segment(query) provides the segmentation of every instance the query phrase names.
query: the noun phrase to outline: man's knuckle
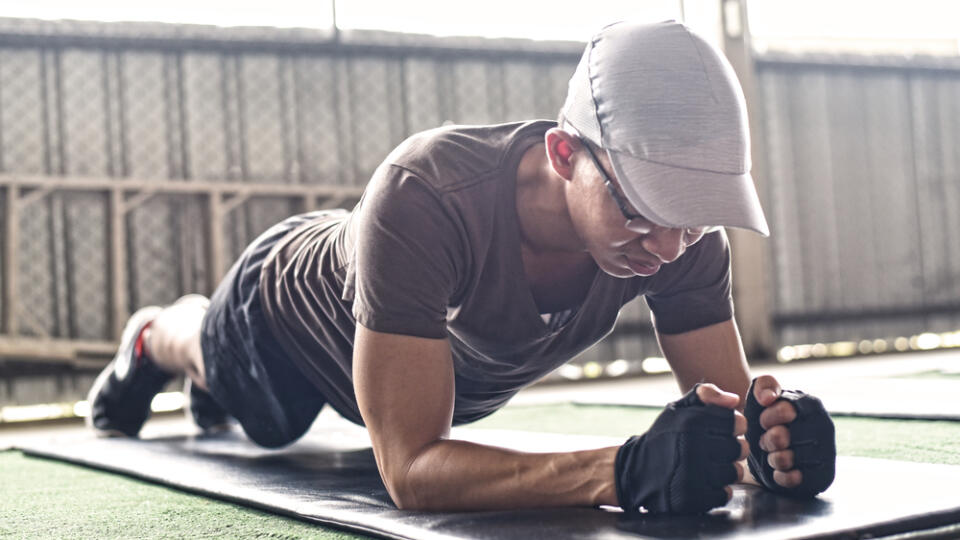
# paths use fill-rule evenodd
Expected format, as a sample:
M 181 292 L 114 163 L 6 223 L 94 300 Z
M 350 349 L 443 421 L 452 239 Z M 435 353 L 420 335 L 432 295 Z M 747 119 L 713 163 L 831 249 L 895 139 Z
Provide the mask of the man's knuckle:
M 778 467 L 785 470 L 787 469 L 791 469 L 793 465 L 793 460 L 791 452 L 787 450 L 777 453 L 779 454 L 777 459 L 778 463 Z
M 766 432 L 770 435 L 770 446 L 780 447 L 783 443 L 783 430 L 780 429 L 780 425 L 775 427 Z
M 765 433 L 767 447 L 772 450 L 781 449 L 784 445 L 784 434 L 780 426 L 775 426 Z
M 779 418 L 784 418 L 793 412 L 793 406 L 787 401 L 781 400 L 776 403 L 773 408 Z
M 761 413 L 759 420 L 763 428 L 768 430 L 777 425 L 777 422 L 775 413 L 775 409 L 768 408 Z
M 792 486 L 800 485 L 801 481 L 801 476 L 799 472 L 800 471 L 791 471 L 789 474 L 791 481 Z

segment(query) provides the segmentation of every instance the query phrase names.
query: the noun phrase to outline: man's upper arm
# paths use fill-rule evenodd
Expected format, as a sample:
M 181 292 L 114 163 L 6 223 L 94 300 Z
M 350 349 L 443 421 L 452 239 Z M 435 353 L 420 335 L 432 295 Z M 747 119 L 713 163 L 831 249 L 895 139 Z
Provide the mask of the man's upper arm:
M 411 465 L 421 451 L 430 444 L 448 436 L 452 420 L 454 401 L 454 377 L 449 342 L 445 339 L 435 339 L 377 332 L 358 325 L 356 332 L 353 365 L 354 386 L 358 405 L 370 435 L 376 459 L 384 482 L 393 499 L 399 504 L 415 496 L 416 488 L 407 476 Z
M 352 312 L 357 323 L 380 332 L 432 338 L 445 338 L 447 308 L 464 278 L 467 252 L 456 217 L 445 205 L 439 194 L 425 181 L 397 167 L 381 167 L 365 192 L 363 201 L 354 212 L 355 256 L 353 263 L 353 290 L 354 294 Z

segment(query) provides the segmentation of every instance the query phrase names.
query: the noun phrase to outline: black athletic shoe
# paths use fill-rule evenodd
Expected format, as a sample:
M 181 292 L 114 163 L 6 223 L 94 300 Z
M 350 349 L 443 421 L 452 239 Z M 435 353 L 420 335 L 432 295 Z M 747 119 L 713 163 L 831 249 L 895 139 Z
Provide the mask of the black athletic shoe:
M 209 393 L 194 385 L 191 379 L 187 378 L 183 391 L 188 405 L 185 409 L 188 419 L 191 419 L 203 432 L 217 432 L 230 429 L 231 417 L 214 399 Z
M 162 309 L 159 305 L 141 308 L 130 317 L 123 331 L 119 349 L 113 361 L 100 373 L 88 395 L 90 410 L 85 422 L 100 436 L 123 436 L 136 437 L 150 413 L 150 406 L 153 398 L 174 376 L 161 370 L 144 354 L 138 357 L 135 350 L 138 337 L 145 326 L 151 322 Z

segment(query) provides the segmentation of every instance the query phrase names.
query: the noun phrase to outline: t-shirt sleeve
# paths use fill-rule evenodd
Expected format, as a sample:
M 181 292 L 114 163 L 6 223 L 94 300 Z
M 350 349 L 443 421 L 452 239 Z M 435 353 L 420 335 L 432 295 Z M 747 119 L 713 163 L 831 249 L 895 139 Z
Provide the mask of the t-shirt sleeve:
M 440 196 L 419 177 L 400 167 L 385 165 L 378 170 L 365 192 L 363 200 L 355 211 L 355 292 L 352 312 L 358 324 L 375 331 L 431 338 L 446 338 L 446 309 L 457 286 L 463 259 L 463 243 L 452 218 L 444 206 Z
M 654 325 L 660 334 L 678 334 L 729 320 L 733 315 L 733 306 L 731 290 L 730 250 L 725 230 L 707 235 L 691 247 L 676 261 L 663 267 L 655 285 L 646 294 L 646 300 L 652 312 Z

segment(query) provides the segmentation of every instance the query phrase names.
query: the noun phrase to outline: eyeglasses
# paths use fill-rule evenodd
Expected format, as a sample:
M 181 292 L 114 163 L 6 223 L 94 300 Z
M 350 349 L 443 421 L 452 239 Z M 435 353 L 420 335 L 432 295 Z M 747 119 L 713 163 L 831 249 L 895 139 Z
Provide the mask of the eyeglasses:
M 641 215 L 630 211 L 627 201 L 618 191 L 612 180 L 600 163 L 595 153 L 586 141 L 581 141 L 583 145 L 603 179 L 606 188 L 616 203 L 626 221 L 625 226 L 628 230 L 642 234 L 647 234 L 660 227 Z M 690 246 L 700 240 L 705 234 L 719 230 L 719 227 L 703 227 L 687 227 L 683 229 L 683 239 L 686 246 Z

